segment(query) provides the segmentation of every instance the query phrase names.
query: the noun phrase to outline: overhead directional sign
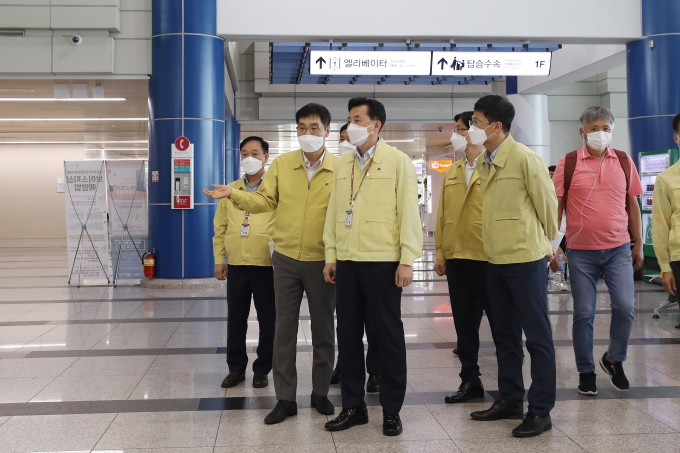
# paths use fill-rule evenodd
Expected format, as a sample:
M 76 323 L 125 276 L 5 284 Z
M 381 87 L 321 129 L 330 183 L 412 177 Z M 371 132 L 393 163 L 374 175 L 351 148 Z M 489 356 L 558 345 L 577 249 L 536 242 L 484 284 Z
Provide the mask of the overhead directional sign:
M 545 76 L 550 75 L 551 52 L 433 52 L 431 75 L 458 76 Z
M 421 76 L 549 76 L 552 52 L 462 52 L 450 51 L 446 52 L 406 51 L 310 51 L 310 75 L 343 75 L 347 76 L 366 75 L 381 76 L 386 75 Z
M 310 74 L 317 75 L 430 75 L 431 52 L 407 51 L 397 51 L 393 52 L 383 51 L 310 51 Z

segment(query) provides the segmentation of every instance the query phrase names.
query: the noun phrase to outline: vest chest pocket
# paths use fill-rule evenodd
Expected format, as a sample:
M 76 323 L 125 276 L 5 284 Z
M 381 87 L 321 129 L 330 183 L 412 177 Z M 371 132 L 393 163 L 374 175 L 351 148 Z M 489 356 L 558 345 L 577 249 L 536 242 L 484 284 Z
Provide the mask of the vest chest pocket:
M 455 176 L 457 177 L 452 177 L 447 179 L 445 182 L 445 186 L 448 190 L 449 187 L 454 188 L 457 186 L 463 185 L 465 184 L 465 180 L 466 179 Z
M 493 179 L 495 181 L 500 185 L 507 186 L 505 185 L 518 184 L 524 184 L 523 175 L 516 173 L 509 173 L 505 174 L 501 172 L 498 172 Z
M 370 200 L 379 202 L 381 206 L 376 206 L 383 210 L 393 210 L 396 199 L 396 174 L 384 173 L 372 168 L 369 173 L 364 182 L 364 186 L 359 190 L 363 191 L 366 190 L 371 192 Z M 354 190 L 356 192 L 362 178 L 355 175 Z

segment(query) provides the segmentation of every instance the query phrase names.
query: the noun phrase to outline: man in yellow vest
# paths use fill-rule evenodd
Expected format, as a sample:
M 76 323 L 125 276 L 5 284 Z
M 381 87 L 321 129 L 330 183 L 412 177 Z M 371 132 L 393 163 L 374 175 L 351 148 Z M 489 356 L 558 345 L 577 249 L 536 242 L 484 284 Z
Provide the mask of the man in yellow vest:
M 677 219 L 680 212 L 680 192 L 676 189 L 680 184 L 680 163 L 676 163 L 657 176 L 654 185 L 654 195 L 652 207 L 652 233 L 653 245 L 660 269 L 664 289 L 671 295 L 677 297 L 677 283 L 680 279 L 680 238 L 677 233 Z M 673 139 L 680 148 L 680 113 L 674 117 L 672 124 L 674 132 Z M 680 324 L 676 324 L 675 328 L 680 328 Z
M 257 358 L 253 364 L 253 388 L 262 388 L 268 385 L 268 374 L 272 367 L 272 358 L 276 312 L 275 308 L 273 271 L 269 246 L 273 232 L 275 212 L 255 214 L 237 209 L 229 200 L 223 199 L 219 202 L 214 221 L 215 234 L 213 241 L 215 264 L 215 277 L 219 280 L 229 279 L 227 289 L 227 362 L 229 373 L 222 383 L 222 388 L 231 388 L 244 381 L 247 362 L 246 337 L 252 297 L 256 309 L 259 328 L 259 339 L 257 349 Z M 240 142 L 241 164 L 246 176 L 229 184 L 232 190 L 254 192 L 260 187 L 265 172 L 264 167 L 268 159 L 269 144 L 260 137 L 249 137 Z M 227 255 L 228 266 L 224 262 Z
M 366 385 L 366 393 L 378 393 L 380 389 L 380 357 L 377 345 L 373 335 L 373 331 L 369 324 L 365 323 L 365 329 L 368 345 L 366 355 L 366 370 L 369 376 Z M 341 157 L 348 153 L 356 153 L 356 147 L 349 142 L 349 138 L 347 130 L 349 122 L 340 127 L 340 136 L 338 148 L 338 152 Z M 340 356 L 338 355 L 336 366 L 332 374 L 331 384 L 339 384 L 341 380 L 340 365 Z
M 553 258 L 552 242 L 558 234 L 557 197 L 545 163 L 536 153 L 513 139 L 509 132 L 515 113 L 514 106 L 507 98 L 496 95 L 486 95 L 476 102 L 468 135 L 471 143 L 485 147 L 486 151 L 479 156 L 477 164 L 482 190 L 482 228 L 484 248 L 489 261 L 487 275 L 489 304 L 493 322 L 492 328 L 497 349 L 499 394 L 501 398 L 488 410 L 473 412 L 471 416 L 474 420 L 487 421 L 506 419 L 523 419 L 522 423 L 511 432 L 516 437 L 534 437 L 552 428 L 550 413 L 555 404 L 556 392 L 556 366 L 551 324 L 548 315 L 547 296 L 548 264 Z M 522 370 L 523 353 L 522 332 L 526 335 L 526 347 L 531 357 L 531 373 L 532 381 L 528 394 L 528 412 L 523 416 L 524 384 Z
M 348 136 L 351 143 L 357 147 L 355 152 L 345 154 L 338 163 L 325 222 L 324 239 L 326 255 L 325 277 L 328 282 L 337 283 L 338 346 L 341 359 L 342 413 L 324 426 L 330 431 L 344 430 L 356 425 L 368 423 L 368 414 L 364 397 L 365 370 L 363 336 L 365 319 L 377 343 L 381 361 L 380 390 L 379 400 L 383 408 L 383 435 L 398 436 L 403 430 L 399 413 L 403 404 L 407 383 L 406 354 L 404 332 L 401 316 L 401 292 L 412 280 L 412 264 L 421 256 L 423 239 L 417 200 L 417 181 L 413 162 L 406 154 L 388 145 L 378 135 L 387 120 L 384 106 L 376 99 L 354 98 L 349 101 Z
M 296 395 L 297 385 L 296 355 L 300 308 L 304 292 L 307 296 L 311 322 L 313 353 L 311 405 L 321 414 L 330 415 L 334 413 L 334 406 L 327 398 L 335 356 L 335 330 L 334 326 L 335 288 L 324 280 L 324 255 L 323 228 L 334 178 L 334 171 L 338 158 L 326 150 L 325 141 L 329 134 L 331 118 L 330 112 L 323 105 L 311 103 L 297 111 L 296 118 L 298 139 L 301 149 L 284 154 L 274 159 L 257 192 L 234 191 L 230 186 L 213 185 L 213 191 L 204 190 L 204 194 L 214 199 L 229 198 L 237 208 L 254 213 L 277 211 L 274 227 L 274 252 L 272 257 L 276 300 L 276 321 L 273 360 L 273 376 L 278 404 L 265 419 L 265 424 L 276 424 L 297 413 Z
M 452 165 L 446 171 L 439 204 L 435 237 L 436 254 L 435 271 L 439 276 L 447 275 L 452 312 L 457 336 L 457 353 L 461 363 L 461 384 L 458 391 L 444 398 L 447 404 L 462 403 L 472 399 L 484 397 L 484 390 L 480 377 L 478 358 L 480 344 L 479 330 L 484 310 L 491 324 L 487 295 L 487 262 L 482 235 L 482 195 L 476 159 L 484 150 L 483 146 L 470 144 L 468 140 L 468 128 L 474 112 L 470 111 L 454 116 L 456 122 L 451 140 L 454 152 L 464 150 L 466 156 Z

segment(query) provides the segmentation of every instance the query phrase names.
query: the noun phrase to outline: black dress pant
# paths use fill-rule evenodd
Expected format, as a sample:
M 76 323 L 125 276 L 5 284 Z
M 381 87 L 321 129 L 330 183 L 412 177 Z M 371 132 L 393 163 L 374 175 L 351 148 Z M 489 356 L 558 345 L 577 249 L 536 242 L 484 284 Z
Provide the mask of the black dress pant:
M 271 370 L 276 316 L 274 290 L 273 271 L 272 266 L 254 266 L 228 265 L 227 296 L 227 363 L 230 372 L 244 373 L 248 363 L 248 359 L 246 347 L 246 336 L 251 305 L 251 296 L 254 301 L 259 327 L 259 340 L 257 348 L 257 358 L 253 364 L 253 373 L 268 374 Z
M 381 372 L 380 356 L 378 350 L 378 348 L 373 331 L 367 319 L 364 323 L 368 345 L 365 359 L 366 371 L 371 375 L 375 375 L 379 376 Z M 340 370 L 340 356 L 338 353 L 337 366 Z
M 479 329 L 483 315 L 486 310 L 490 325 L 492 321 L 487 298 L 487 262 L 465 259 L 451 259 L 446 261 L 447 278 L 453 318 L 458 339 L 457 344 L 457 351 L 461 364 L 461 371 L 459 375 L 462 382 L 469 382 L 481 385 L 480 374 L 478 359 L 480 343 L 479 336 Z
M 374 343 L 379 349 L 381 365 L 379 400 L 386 414 L 398 414 L 403 404 L 407 383 L 406 351 L 403 324 L 401 318 L 401 296 L 402 290 L 395 285 L 395 277 L 398 262 L 369 262 L 337 261 L 337 293 L 338 347 L 342 359 L 340 363 L 342 398 L 343 409 L 360 408 L 365 407 L 365 374 L 363 337 L 364 329 L 364 318 L 373 333 Z
M 547 305 L 547 263 L 545 259 L 532 262 L 502 265 L 489 264 L 487 274 L 489 303 L 493 321 L 492 327 L 497 348 L 499 392 L 502 400 L 521 407 L 525 391 L 522 370 L 523 349 L 522 344 L 522 330 L 526 337 L 526 346 L 531 358 L 531 375 L 532 381 L 528 394 L 529 410 L 536 416 L 547 416 L 554 406 L 556 395 L 556 364 L 551 325 L 549 321 Z
M 671 261 L 670 264 L 676 283 L 676 285 L 680 285 L 680 261 Z M 669 301 L 678 301 L 678 291 L 676 291 L 676 295 L 669 295 Z

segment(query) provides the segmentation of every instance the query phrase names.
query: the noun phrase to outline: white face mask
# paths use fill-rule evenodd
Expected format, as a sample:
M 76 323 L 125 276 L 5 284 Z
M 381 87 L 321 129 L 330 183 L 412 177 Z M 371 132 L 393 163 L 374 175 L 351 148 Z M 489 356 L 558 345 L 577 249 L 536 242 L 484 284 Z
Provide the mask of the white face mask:
M 487 137 L 485 130 L 494 125 L 496 123 L 490 123 L 485 129 L 481 129 L 474 125 L 475 124 L 471 125 L 468 131 L 468 136 L 471 144 L 480 146 L 495 134 L 495 132 L 490 136 Z
M 467 138 L 455 132 L 452 135 L 450 140 L 453 148 L 453 151 L 456 152 L 461 150 L 465 148 L 468 144 Z
M 254 157 L 249 156 L 241 160 L 241 166 L 247 175 L 253 175 L 257 173 L 261 170 L 264 165 L 264 162 Z
M 589 146 L 593 149 L 599 151 L 606 149 L 612 141 L 612 132 L 598 131 L 596 132 L 586 133 L 586 140 Z
M 364 144 L 370 135 L 376 132 L 375 130 L 369 133 L 367 129 L 376 123 L 374 122 L 369 125 L 370 126 L 365 127 L 352 123 L 348 125 L 347 131 L 350 143 L 356 146 L 360 146 Z
M 339 142 L 338 149 L 340 156 L 342 156 L 348 153 L 356 151 L 356 147 L 347 141 Z
M 298 137 L 299 143 L 302 149 L 305 153 L 313 153 L 319 150 L 323 147 L 325 142 L 325 137 L 307 134 Z

